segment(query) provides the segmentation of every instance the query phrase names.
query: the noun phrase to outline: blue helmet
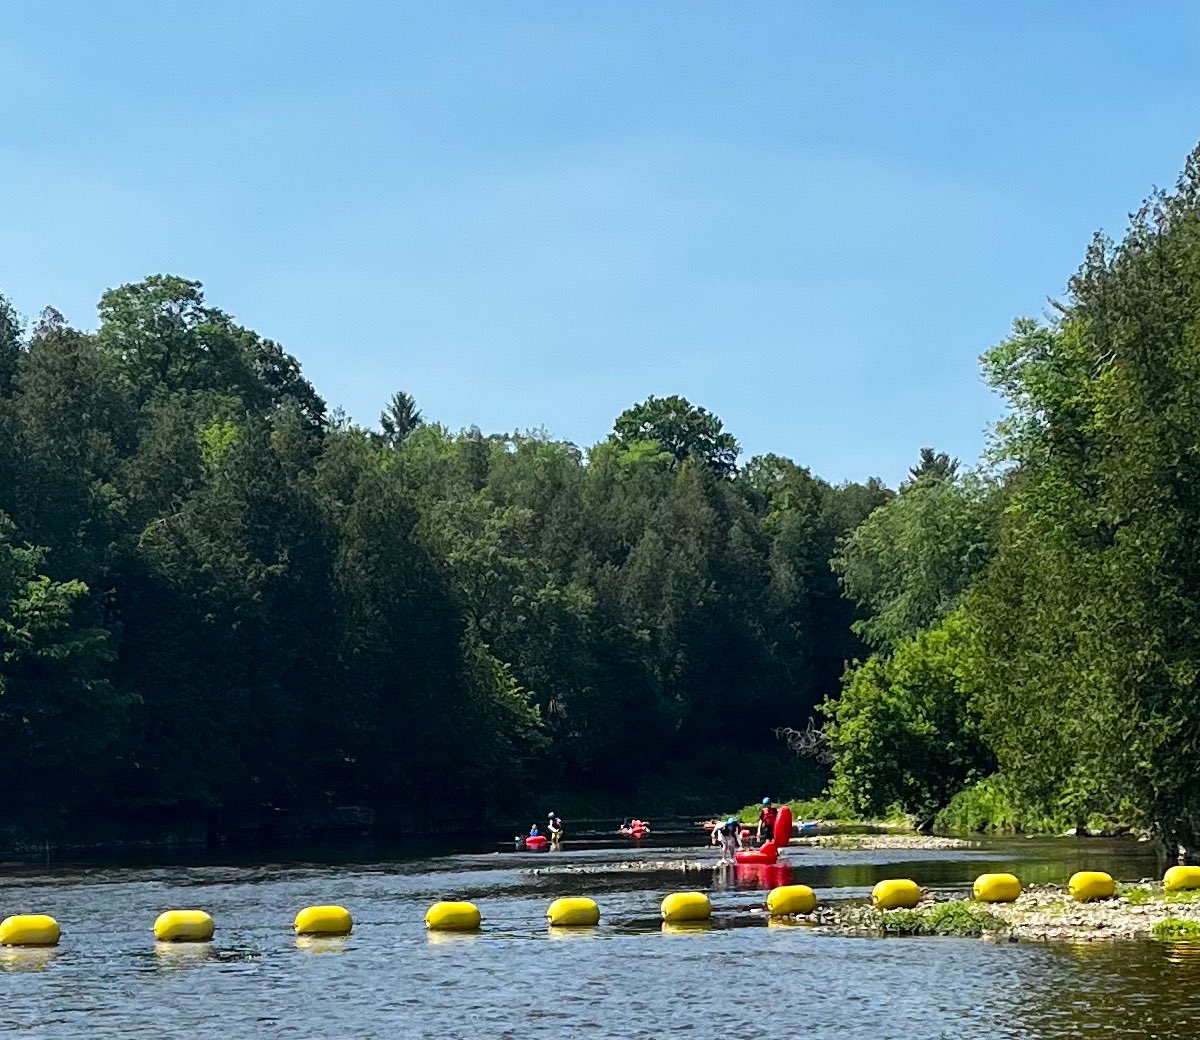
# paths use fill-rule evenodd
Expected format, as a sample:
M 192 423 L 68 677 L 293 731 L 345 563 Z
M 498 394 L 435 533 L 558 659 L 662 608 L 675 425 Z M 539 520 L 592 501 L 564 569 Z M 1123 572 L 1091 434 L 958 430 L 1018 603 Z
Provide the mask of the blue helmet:
M 738 822 L 735 817 L 731 817 L 726 820 L 726 825 L 734 825 Z
M 769 805 L 771 804 L 771 800 L 768 796 L 768 798 L 763 798 L 762 803 L 764 805 Z

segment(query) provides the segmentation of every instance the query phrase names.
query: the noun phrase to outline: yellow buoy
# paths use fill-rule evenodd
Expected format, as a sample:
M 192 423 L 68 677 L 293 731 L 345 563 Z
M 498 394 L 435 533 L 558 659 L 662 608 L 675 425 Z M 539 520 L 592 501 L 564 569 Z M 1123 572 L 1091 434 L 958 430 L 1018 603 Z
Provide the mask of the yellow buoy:
M 789 885 L 773 888 L 767 896 L 767 911 L 773 916 L 804 915 L 811 913 L 816 907 L 817 903 L 816 895 L 810 887 L 803 885 Z
M 1102 899 L 1112 898 L 1115 893 L 1115 881 L 1108 873 L 1096 871 L 1084 871 L 1073 874 L 1069 882 L 1069 893 L 1077 902 L 1085 902 Z
M 353 924 L 351 915 L 344 907 L 333 905 L 307 906 L 297 914 L 294 923 L 294 927 L 296 935 L 345 935 L 351 932 Z
M 441 901 L 430 907 L 426 915 L 426 927 L 431 930 L 440 931 L 474 931 L 480 928 L 482 919 L 480 911 L 474 904 L 462 901 Z
M 9 946 L 55 946 L 59 941 L 61 933 L 59 925 L 52 916 L 41 914 L 12 915 L 0 922 L 0 945 Z
M 902 908 L 911 908 L 917 905 L 921 898 L 921 890 L 914 881 L 907 879 L 891 879 L 878 882 L 872 890 L 872 902 L 878 909 L 887 910 Z
M 212 939 L 214 931 L 214 923 L 212 917 L 203 910 L 169 910 L 160 914 L 154 923 L 154 935 L 157 940 L 165 942 L 206 942 Z
M 554 899 L 547 911 L 547 917 L 550 925 L 565 927 L 593 926 L 599 923 L 600 913 L 597 903 L 592 899 L 584 897 Z
M 711 902 L 705 894 L 697 892 L 680 892 L 668 895 L 661 903 L 661 914 L 664 921 L 670 923 L 678 923 L 710 919 L 712 912 Z
M 1021 895 L 1022 887 L 1020 880 L 1014 875 L 1010 873 L 989 873 L 978 876 L 973 885 L 973 893 L 975 900 L 982 902 L 1000 903 L 1013 902 Z
M 1164 876 L 1163 885 L 1165 891 L 1172 892 L 1200 889 L 1200 866 L 1184 866 L 1180 865 L 1169 868 Z

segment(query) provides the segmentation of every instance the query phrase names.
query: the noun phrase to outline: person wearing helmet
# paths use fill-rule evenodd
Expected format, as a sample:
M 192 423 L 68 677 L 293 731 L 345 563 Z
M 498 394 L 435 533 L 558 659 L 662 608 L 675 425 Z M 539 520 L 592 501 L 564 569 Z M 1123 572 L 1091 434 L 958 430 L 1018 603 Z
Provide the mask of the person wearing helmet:
M 764 840 L 773 840 L 774 828 L 778 811 L 773 805 L 770 798 L 763 798 L 756 834 L 756 840 L 760 845 Z
M 713 845 L 719 845 L 721 850 L 720 865 L 730 864 L 736 862 L 736 851 L 741 845 L 741 825 L 735 817 L 729 817 L 724 822 L 713 827 L 711 840 Z
M 547 828 L 549 832 L 549 836 L 552 843 L 560 843 L 563 836 L 563 824 L 560 818 L 551 811 L 548 815 Z

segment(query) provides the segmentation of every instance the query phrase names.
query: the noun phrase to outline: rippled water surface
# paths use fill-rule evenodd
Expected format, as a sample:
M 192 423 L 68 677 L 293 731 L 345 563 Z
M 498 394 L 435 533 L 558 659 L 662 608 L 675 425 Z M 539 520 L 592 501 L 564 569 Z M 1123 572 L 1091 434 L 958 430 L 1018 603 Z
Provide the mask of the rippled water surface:
M 1163 944 L 998 945 L 976 940 L 842 938 L 812 927 L 772 924 L 756 911 L 772 878 L 712 870 L 714 855 L 691 834 L 678 834 L 643 849 L 615 842 L 581 842 L 541 856 L 503 852 L 361 862 L 5 870 L 0 880 L 0 913 L 47 912 L 57 917 L 65 932 L 57 950 L 0 950 L 0 1032 L 40 1037 L 530 1037 L 798 1036 L 824 1038 L 1200 1037 L 1200 956 Z M 1027 881 L 1064 881 L 1075 868 L 1107 869 L 1125 881 L 1156 875 L 1161 867 L 1144 845 L 1065 840 L 988 843 L 980 848 L 935 853 L 789 849 L 791 881 L 811 884 L 825 900 L 862 898 L 880 877 L 908 876 L 939 890 L 963 889 L 983 869 L 1014 869 Z M 149 927 L 161 909 L 198 906 L 213 914 L 219 930 L 212 946 L 155 946 Z M 352 909 L 356 930 L 347 940 L 297 941 L 290 920 L 301 906 L 329 901 Z M 678 889 L 709 890 L 717 916 L 705 930 L 674 931 L 657 920 L 661 896 Z M 473 898 L 485 914 L 479 935 L 427 935 L 422 918 L 431 901 L 455 897 Z M 596 897 L 604 917 L 599 929 L 557 933 L 544 925 L 547 902 L 566 893 Z

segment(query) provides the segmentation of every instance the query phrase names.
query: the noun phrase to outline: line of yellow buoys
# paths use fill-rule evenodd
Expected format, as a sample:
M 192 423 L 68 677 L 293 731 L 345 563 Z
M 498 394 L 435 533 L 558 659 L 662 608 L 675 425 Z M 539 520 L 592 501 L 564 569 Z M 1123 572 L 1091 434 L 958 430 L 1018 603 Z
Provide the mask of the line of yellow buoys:
M 212 940 L 216 924 L 209 913 L 196 909 L 175 909 L 162 912 L 153 924 L 155 940 L 170 943 L 207 942 Z M 62 931 L 56 919 L 44 914 L 20 914 L 0 921 L 0 946 L 56 946 Z M 351 933 L 354 919 L 346 908 L 334 905 L 304 907 L 294 918 L 294 932 L 299 936 L 344 936 Z M 425 922 L 428 931 L 472 932 L 480 930 L 484 916 L 475 904 L 465 901 L 438 901 L 427 910 Z M 710 920 L 712 913 L 711 899 L 702 892 L 676 892 L 664 897 L 660 909 L 663 922 L 671 925 Z M 554 899 L 545 916 L 552 927 L 591 927 L 600 924 L 600 909 L 595 901 L 584 896 Z M 767 896 L 766 908 L 772 917 L 803 916 L 814 912 L 818 902 L 815 892 L 806 885 L 787 885 L 772 889 Z M 915 907 L 924 893 L 912 879 L 885 879 L 873 886 L 871 903 L 882 910 Z M 987 873 L 976 878 L 972 891 L 976 901 L 998 903 L 1015 901 L 1023 891 L 1020 880 L 1011 873 Z M 1109 874 L 1098 871 L 1082 871 L 1072 875 L 1067 890 L 1079 903 L 1114 897 L 1117 883 Z M 1167 871 L 1162 882 L 1167 892 L 1200 889 L 1200 866 L 1174 866 Z

